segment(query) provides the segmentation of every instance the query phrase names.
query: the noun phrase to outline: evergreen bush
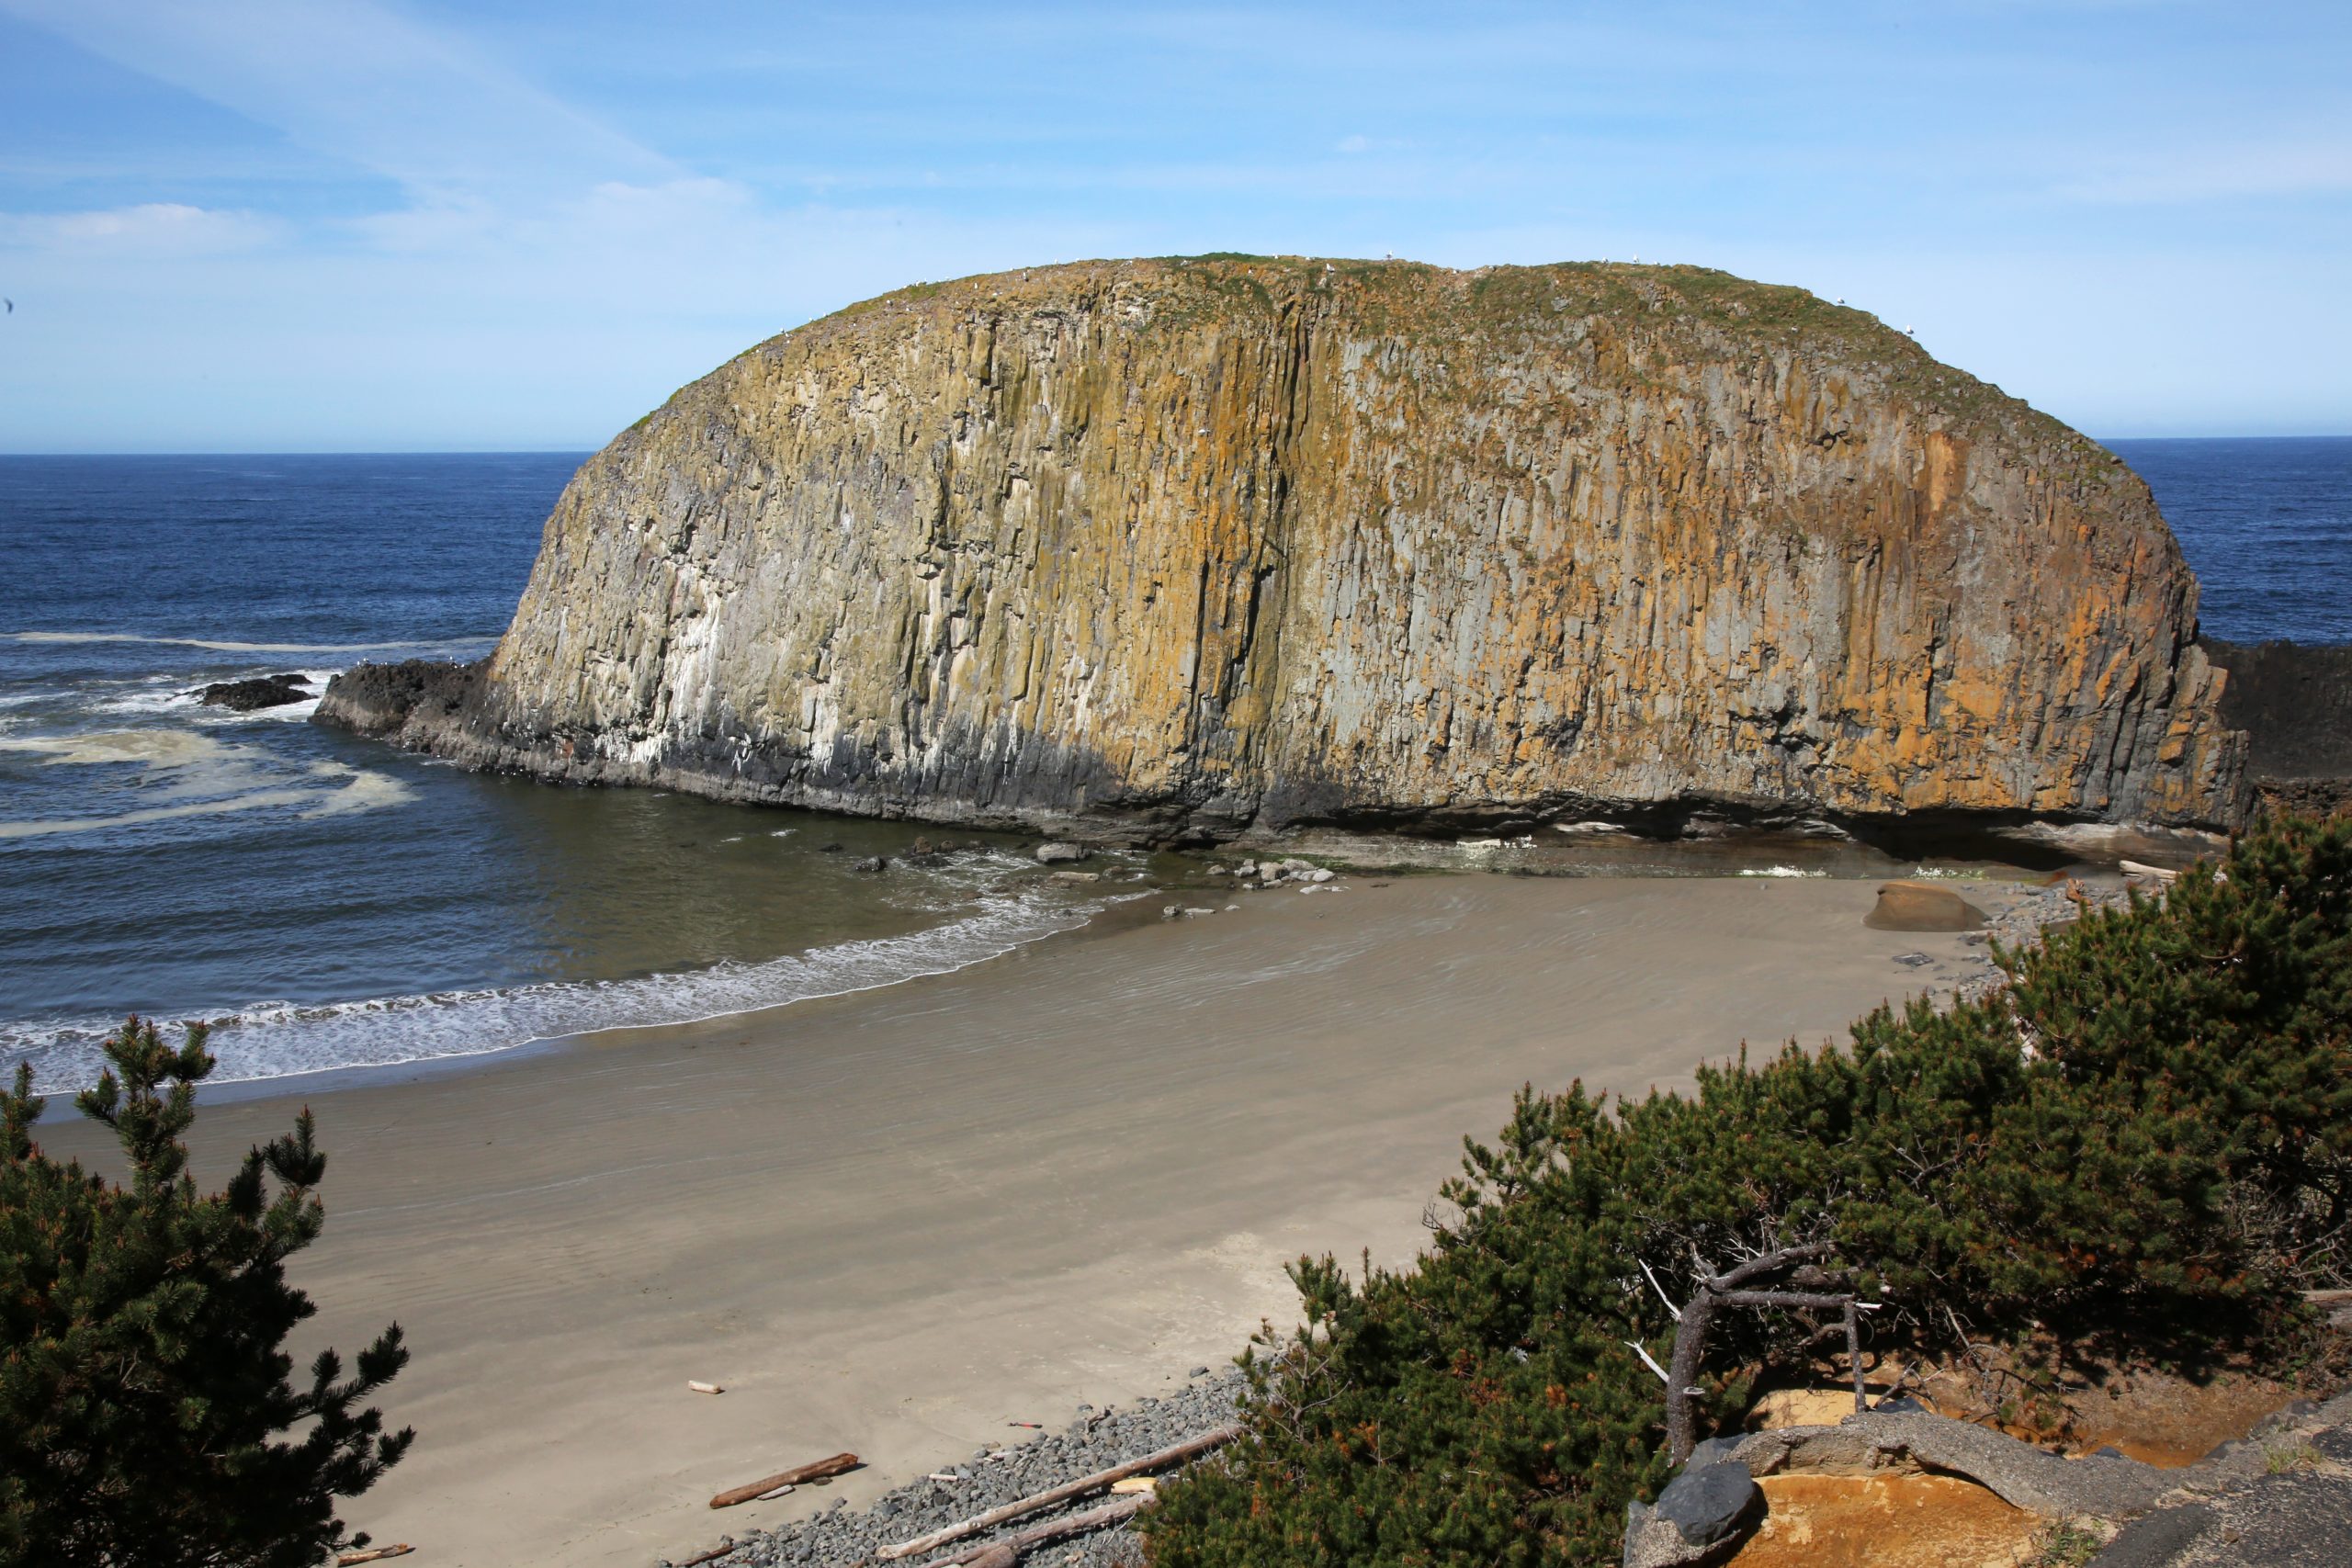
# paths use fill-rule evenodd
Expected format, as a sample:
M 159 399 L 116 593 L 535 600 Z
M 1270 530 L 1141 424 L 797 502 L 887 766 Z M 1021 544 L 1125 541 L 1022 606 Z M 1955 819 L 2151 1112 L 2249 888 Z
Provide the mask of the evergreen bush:
M 1416 1268 L 1350 1274 L 1327 1257 L 1294 1265 L 1305 1322 L 1293 1335 L 1263 1334 L 1249 1354 L 1250 1438 L 1164 1490 L 1147 1537 L 1155 1568 L 1598 1564 L 1616 1560 L 1627 1502 L 1654 1495 L 1668 1475 L 1664 1390 L 1640 1352 L 1665 1360 L 1676 1328 L 1663 1294 L 1687 1295 L 1695 1276 L 1791 1246 L 1818 1248 L 1806 1270 L 1886 1303 L 1870 1320 L 1876 1348 L 1935 1354 L 1974 1336 L 2195 1359 L 2300 1325 L 2299 1286 L 2341 1278 L 2352 1151 L 2352 825 L 2267 823 L 2154 898 L 2094 910 L 2025 952 L 1996 953 L 2009 983 L 1984 998 L 1879 1010 L 1856 1024 L 1845 1047 L 1702 1067 L 1696 1092 L 1612 1102 L 1577 1085 L 1555 1096 L 1523 1090 L 1494 1145 L 1466 1140 L 1463 1173 L 1441 1190 L 1449 1212 Z M 1804 1312 L 1724 1312 L 1699 1379 L 1702 1423 L 1732 1418 L 1747 1404 L 1756 1369 L 1806 1360 L 1833 1326 Z
M 326 1166 L 306 1110 L 290 1134 L 249 1152 L 222 1191 L 201 1193 L 186 1169 L 195 1084 L 212 1070 L 203 1026 L 191 1024 L 179 1049 L 166 1045 L 153 1024 L 133 1018 L 106 1045 L 109 1067 L 76 1106 L 116 1133 L 130 1169 L 126 1187 L 46 1156 L 30 1137 L 44 1102 L 33 1095 L 28 1065 L 0 1100 L 0 1563 L 131 1568 L 307 1568 L 338 1547 L 365 1543 L 335 1517 L 336 1499 L 360 1495 L 405 1453 L 413 1433 L 384 1434 L 380 1412 L 364 1404 L 408 1359 L 396 1324 L 359 1354 L 350 1378 L 333 1350 L 321 1351 L 299 1387 L 281 1342 L 315 1307 L 285 1279 L 284 1260 L 320 1235 L 324 1215 L 314 1191 Z

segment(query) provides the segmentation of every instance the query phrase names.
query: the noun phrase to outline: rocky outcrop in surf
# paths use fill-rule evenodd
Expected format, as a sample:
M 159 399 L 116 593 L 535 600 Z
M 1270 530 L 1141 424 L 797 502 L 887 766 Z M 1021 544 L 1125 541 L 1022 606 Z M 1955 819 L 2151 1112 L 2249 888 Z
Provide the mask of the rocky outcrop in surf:
M 1595 817 L 1670 828 L 1699 817 L 1849 824 L 1952 817 L 2224 824 L 2236 815 L 2244 745 L 2219 719 L 2221 676 L 2196 644 L 2196 587 L 2144 485 L 2108 452 L 1856 311 L 1702 269 L 1589 265 L 1454 272 L 1414 265 L 1204 258 L 1085 264 L 908 288 L 770 340 L 683 390 L 585 464 L 555 509 L 516 616 L 491 660 L 403 706 L 365 671 L 342 678 L 320 711 L 483 766 L 874 814 L 1010 826 L 1072 823 L 1138 839 L 1214 838 L 1306 822 L 1450 829 Z

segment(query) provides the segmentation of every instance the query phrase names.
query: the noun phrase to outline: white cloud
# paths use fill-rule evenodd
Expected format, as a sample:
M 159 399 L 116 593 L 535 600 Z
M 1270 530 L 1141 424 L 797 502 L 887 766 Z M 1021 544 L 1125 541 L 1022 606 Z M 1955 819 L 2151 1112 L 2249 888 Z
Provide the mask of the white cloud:
M 85 255 L 153 256 L 211 254 L 249 251 L 268 242 L 282 231 L 281 224 L 249 212 L 210 209 L 177 203 L 148 203 L 106 209 L 34 214 L 0 214 L 0 248 Z

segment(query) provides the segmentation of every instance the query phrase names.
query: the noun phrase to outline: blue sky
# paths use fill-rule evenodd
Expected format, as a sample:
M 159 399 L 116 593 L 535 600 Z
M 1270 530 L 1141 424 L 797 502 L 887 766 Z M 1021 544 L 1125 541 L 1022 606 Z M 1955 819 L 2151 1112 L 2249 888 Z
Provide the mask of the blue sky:
M 2352 412 L 2352 5 L 1942 0 L 1928 5 L 1435 4 L 1172 9 L 1136 6 L 429 3 L 425 0 L 0 0 L 0 451 L 589 448 L 728 355 L 781 329 L 904 283 L 1077 256 L 1223 251 L 1408 256 L 1453 265 L 1607 257 L 1700 263 L 1844 298 L 1917 333 L 1935 353 L 2099 435 L 2347 433 Z

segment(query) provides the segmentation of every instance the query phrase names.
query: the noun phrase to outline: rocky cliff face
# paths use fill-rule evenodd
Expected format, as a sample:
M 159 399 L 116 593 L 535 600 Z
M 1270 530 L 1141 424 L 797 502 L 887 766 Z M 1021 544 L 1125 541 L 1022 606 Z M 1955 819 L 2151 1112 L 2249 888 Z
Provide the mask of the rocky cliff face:
M 413 742 L 491 766 L 860 812 L 1012 824 L 1083 819 L 1141 836 L 1219 835 L 1306 820 L 1383 826 L 1606 817 L 1670 825 L 1691 814 L 1838 821 L 1947 813 L 2217 824 L 2233 814 L 2243 746 L 2218 720 L 2219 676 L 2194 643 L 2196 587 L 2144 485 L 2105 451 L 1851 310 L 1699 269 L 1580 265 L 1457 273 L 1418 265 L 1206 258 L 1076 265 L 907 289 L 771 340 L 683 390 L 585 464 L 557 506 L 515 619 L 489 663 L 447 700 L 373 716 Z

